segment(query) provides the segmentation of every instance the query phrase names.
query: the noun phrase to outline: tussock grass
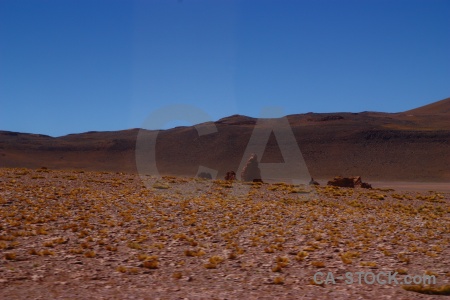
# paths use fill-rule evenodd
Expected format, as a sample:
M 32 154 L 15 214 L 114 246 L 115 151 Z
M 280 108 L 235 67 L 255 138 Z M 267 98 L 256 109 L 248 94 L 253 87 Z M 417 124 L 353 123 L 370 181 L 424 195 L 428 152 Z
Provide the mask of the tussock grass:
M 423 285 L 405 285 L 401 287 L 408 291 L 416 292 L 418 293 L 432 295 L 450 295 L 450 285 L 437 286 Z
M 8 253 L 4 253 L 4 258 L 7 260 L 16 260 L 17 256 L 16 253 L 12 252 L 6 252 Z
M 32 170 L 0 169 L 0 249 L 5 263 L 16 266 L 23 262 L 6 258 L 7 253 L 16 253 L 31 261 L 30 266 L 37 261 L 54 262 L 66 257 L 68 261 L 77 260 L 87 261 L 86 269 L 104 259 L 114 258 L 128 266 L 108 266 L 109 270 L 119 276 L 150 273 L 175 279 L 190 278 L 191 270 L 201 270 L 207 274 L 236 272 L 236 268 L 254 276 L 260 276 L 270 283 L 283 284 L 285 278 L 277 275 L 291 275 L 304 269 L 311 272 L 342 262 L 356 268 L 367 267 L 389 268 L 403 275 L 416 268 L 418 261 L 424 262 L 420 269 L 440 270 L 447 259 L 447 250 L 450 246 L 448 231 L 450 227 L 450 204 L 447 194 L 432 192 L 419 194 L 376 190 L 343 189 L 335 187 L 314 187 L 315 195 L 302 195 L 309 188 L 282 183 L 272 184 L 250 183 L 244 187 L 242 182 L 204 181 L 174 177 L 149 178 L 148 190 L 138 178 L 123 174 L 57 171 L 39 172 Z M 248 194 L 236 196 L 230 188 L 248 188 Z M 445 288 L 440 287 L 420 287 L 424 290 Z M 45 180 L 41 178 L 30 180 L 34 176 L 44 176 Z M 307 196 L 309 201 L 298 201 Z
M 311 265 L 317 268 L 321 268 L 325 267 L 325 263 L 321 261 L 313 261 L 312 260 Z
M 278 285 L 284 284 L 285 280 L 284 277 L 278 276 L 274 278 L 273 281 L 274 284 L 280 284 Z

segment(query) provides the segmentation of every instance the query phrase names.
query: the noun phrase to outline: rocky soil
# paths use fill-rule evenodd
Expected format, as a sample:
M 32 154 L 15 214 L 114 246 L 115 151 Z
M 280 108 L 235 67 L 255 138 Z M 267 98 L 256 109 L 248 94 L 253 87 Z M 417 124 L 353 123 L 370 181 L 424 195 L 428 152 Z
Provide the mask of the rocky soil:
M 401 283 L 405 277 L 426 274 L 436 277 L 436 285 L 416 287 L 419 291 L 444 292 L 450 288 L 450 193 L 435 191 L 407 192 L 384 189 L 369 190 L 320 186 L 311 188 L 280 183 L 270 184 L 217 181 L 177 177 L 147 178 L 121 173 L 16 169 L 0 169 L 0 299 L 437 299 L 443 296 L 422 294 Z M 336 284 L 316 284 L 312 278 L 317 271 L 341 276 L 348 272 L 398 272 L 398 284 L 346 284 L 344 280 L 336 280 Z

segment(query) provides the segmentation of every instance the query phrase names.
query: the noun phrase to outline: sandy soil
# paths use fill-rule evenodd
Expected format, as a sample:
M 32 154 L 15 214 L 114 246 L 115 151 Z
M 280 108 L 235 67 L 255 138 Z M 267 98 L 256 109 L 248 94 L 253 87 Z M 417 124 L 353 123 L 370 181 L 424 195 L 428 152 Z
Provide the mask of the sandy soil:
M 342 189 L 322 186 L 314 189 L 283 184 L 245 184 L 172 177 L 158 178 L 149 177 L 144 182 L 136 175 L 117 173 L 79 172 L 17 169 L 0 169 L 0 299 L 9 299 L 437 299 L 443 296 L 428 295 L 406 290 L 402 284 L 346 284 L 342 279 L 333 284 L 315 284 L 312 278 L 318 271 L 339 276 L 349 272 L 398 272 L 399 283 L 407 276 L 428 274 L 436 277 L 436 284 L 429 288 L 435 292 L 450 284 L 450 194 L 438 188 L 438 192 L 420 191 Z
M 450 183 L 446 182 L 416 182 L 394 181 L 369 181 L 373 188 L 388 189 L 393 189 L 397 191 L 412 192 L 431 192 L 446 193 L 450 193 Z M 315 181 L 318 181 L 321 185 L 326 185 L 328 179 L 319 179 Z
M 450 183 L 423 182 L 373 182 L 373 186 L 384 188 L 389 188 L 394 189 L 398 191 L 423 191 L 421 192 L 434 191 L 448 193 L 450 193 Z

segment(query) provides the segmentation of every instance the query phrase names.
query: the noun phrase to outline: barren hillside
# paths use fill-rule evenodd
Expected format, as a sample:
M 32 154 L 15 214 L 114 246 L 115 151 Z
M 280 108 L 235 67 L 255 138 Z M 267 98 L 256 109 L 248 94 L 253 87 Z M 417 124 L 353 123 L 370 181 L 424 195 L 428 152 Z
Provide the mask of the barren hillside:
M 360 175 L 369 180 L 426 181 L 445 182 L 450 181 L 450 99 L 449 98 L 418 108 L 400 113 L 363 112 L 359 113 L 314 113 L 289 115 L 288 119 L 311 175 L 318 179 L 326 179 L 336 175 Z M 136 137 L 140 129 L 132 129 L 123 131 L 105 132 L 90 132 L 57 137 L 33 134 L 0 131 L 0 167 L 21 167 L 38 168 L 43 166 L 56 169 L 80 169 L 96 171 L 102 170 L 109 171 L 136 172 L 135 153 Z M 228 171 L 237 170 L 257 119 L 236 115 L 215 121 L 218 132 L 211 134 L 199 136 L 195 127 L 179 127 L 159 132 L 156 148 L 156 158 L 158 170 L 163 174 L 195 176 L 199 165 L 218 170 L 220 178 Z M 276 138 L 272 135 L 262 158 L 263 162 L 278 162 L 282 160 Z

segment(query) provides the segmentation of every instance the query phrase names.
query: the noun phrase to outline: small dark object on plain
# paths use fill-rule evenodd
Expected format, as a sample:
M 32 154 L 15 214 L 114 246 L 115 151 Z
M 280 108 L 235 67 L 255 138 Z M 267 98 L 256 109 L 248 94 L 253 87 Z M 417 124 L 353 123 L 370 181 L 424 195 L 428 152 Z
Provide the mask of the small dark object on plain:
M 361 188 L 372 189 L 372 188 L 371 184 L 364 182 L 361 183 Z
M 351 188 L 358 187 L 369 189 L 373 188 L 372 187 L 369 183 L 363 182 L 362 181 L 360 176 L 348 177 L 335 176 L 333 180 L 329 181 L 328 181 L 327 185 L 335 186 L 340 187 L 347 187 Z
M 202 172 L 198 174 L 198 177 L 204 179 L 212 179 L 212 177 L 210 173 L 204 172 Z
M 227 172 L 225 176 L 225 180 L 229 180 L 231 181 L 236 180 L 236 173 L 234 171 L 230 171 L 228 172 Z
M 341 187 L 345 187 L 354 188 L 355 185 L 354 182 L 353 178 L 344 177 L 338 176 L 336 176 L 333 180 L 329 181 L 328 181 L 327 185 Z
M 244 181 L 251 182 L 255 179 L 261 179 L 261 175 L 258 160 L 257 155 L 253 153 L 248 160 L 246 164 L 241 173 L 241 180 Z
M 321 185 L 311 177 L 311 179 L 309 183 L 309 185 Z

